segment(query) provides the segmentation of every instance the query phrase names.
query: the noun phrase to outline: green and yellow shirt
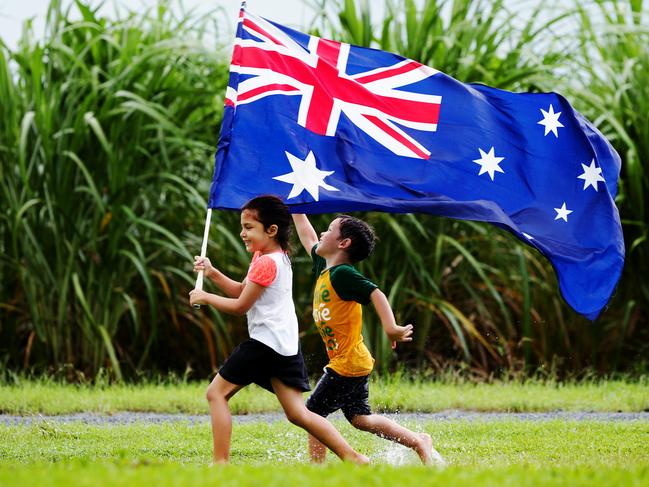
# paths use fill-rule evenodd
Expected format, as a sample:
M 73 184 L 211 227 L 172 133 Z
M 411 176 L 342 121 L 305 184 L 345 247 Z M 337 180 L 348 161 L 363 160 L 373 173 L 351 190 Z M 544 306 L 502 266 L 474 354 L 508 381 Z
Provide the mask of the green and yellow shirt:
M 362 304 L 368 304 L 371 300 L 370 295 L 378 286 L 358 272 L 351 264 L 342 264 L 326 269 L 326 260 L 315 253 L 316 244 L 311 251 L 313 262 L 313 272 L 316 279 L 313 303 L 313 315 L 316 326 L 324 342 L 330 362 L 328 366 L 338 374 L 349 377 L 367 376 L 373 369 L 374 360 L 363 341 L 362 332 Z

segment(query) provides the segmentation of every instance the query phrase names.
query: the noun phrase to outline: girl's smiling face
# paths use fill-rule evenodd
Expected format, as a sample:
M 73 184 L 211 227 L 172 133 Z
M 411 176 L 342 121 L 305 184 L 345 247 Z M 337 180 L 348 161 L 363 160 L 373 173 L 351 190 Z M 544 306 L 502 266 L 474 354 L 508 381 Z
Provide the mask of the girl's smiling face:
M 277 226 L 273 224 L 268 229 L 264 229 L 263 224 L 257 220 L 257 212 L 246 209 L 241 212 L 240 220 L 241 224 L 241 230 L 240 235 L 247 251 L 253 253 L 259 251 L 263 253 L 267 251 L 273 251 L 278 245 L 275 238 L 277 231 Z

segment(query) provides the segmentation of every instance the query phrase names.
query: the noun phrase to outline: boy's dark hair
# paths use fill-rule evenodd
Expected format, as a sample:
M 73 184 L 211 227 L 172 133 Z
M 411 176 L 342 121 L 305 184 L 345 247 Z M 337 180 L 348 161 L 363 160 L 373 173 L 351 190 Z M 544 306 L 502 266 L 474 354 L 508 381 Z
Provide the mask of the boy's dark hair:
M 266 231 L 273 224 L 277 225 L 278 230 L 275 238 L 285 252 L 290 252 L 290 241 L 292 229 L 292 219 L 288 208 L 279 197 L 270 195 L 266 195 L 253 198 L 242 207 L 241 211 L 248 210 L 256 212 L 256 218 L 263 226 Z
M 339 227 L 341 239 L 349 238 L 352 244 L 346 249 L 349 258 L 352 263 L 360 262 L 369 256 L 373 250 L 377 239 L 374 230 L 369 224 L 362 220 L 348 215 L 341 214 L 336 216 L 336 219 L 340 219 Z

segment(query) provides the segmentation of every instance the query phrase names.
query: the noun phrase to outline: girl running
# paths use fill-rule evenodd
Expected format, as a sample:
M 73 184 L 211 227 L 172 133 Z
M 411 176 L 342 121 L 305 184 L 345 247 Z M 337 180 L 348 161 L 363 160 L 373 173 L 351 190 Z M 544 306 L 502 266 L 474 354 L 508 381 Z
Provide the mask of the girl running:
M 341 435 L 325 418 L 310 411 L 305 407 L 302 392 L 310 390 L 307 374 L 298 339 L 298 326 L 292 295 L 292 271 L 288 253 L 291 228 L 291 216 L 285 204 L 278 198 L 271 196 L 253 198 L 242 209 L 240 235 L 247 251 L 254 254 L 246 277 L 242 283 L 231 279 L 215 268 L 207 258 L 195 257 L 194 271 L 201 271 L 229 297 L 224 297 L 196 289 L 190 292 L 190 304 L 210 305 L 223 312 L 238 315 L 247 314 L 249 338 L 236 347 L 206 390 L 212 423 L 214 463 L 227 463 L 229 459 L 232 423 L 228 400 L 249 383 L 255 383 L 276 395 L 289 421 L 304 429 L 343 460 L 361 464 L 368 463 L 368 459 L 351 448 Z

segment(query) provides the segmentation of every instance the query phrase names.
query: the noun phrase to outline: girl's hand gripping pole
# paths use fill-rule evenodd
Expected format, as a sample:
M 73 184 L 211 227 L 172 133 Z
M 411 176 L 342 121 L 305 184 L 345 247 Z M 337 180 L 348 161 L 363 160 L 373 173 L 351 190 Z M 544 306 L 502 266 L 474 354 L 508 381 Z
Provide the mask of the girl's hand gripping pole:
M 200 257 L 202 258 L 206 257 L 207 245 L 208 241 L 211 218 L 212 209 L 208 208 L 207 212 L 203 238 Z M 199 271 L 196 281 L 195 288 L 201 290 L 202 290 L 203 286 L 204 271 Z M 196 309 L 200 309 L 200 304 L 195 304 L 192 306 Z

